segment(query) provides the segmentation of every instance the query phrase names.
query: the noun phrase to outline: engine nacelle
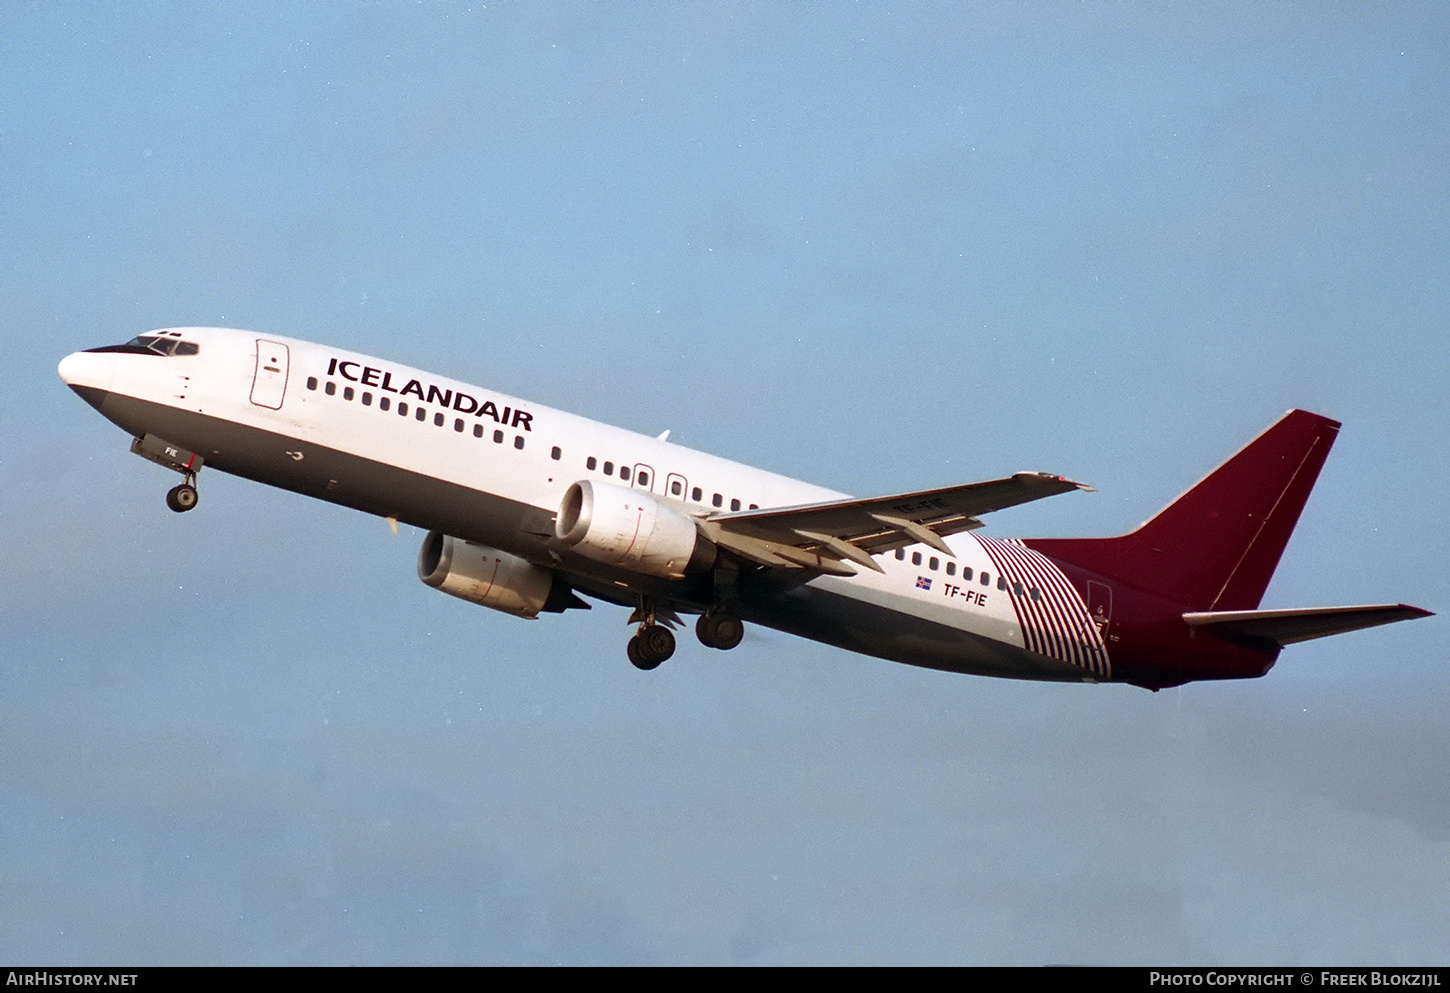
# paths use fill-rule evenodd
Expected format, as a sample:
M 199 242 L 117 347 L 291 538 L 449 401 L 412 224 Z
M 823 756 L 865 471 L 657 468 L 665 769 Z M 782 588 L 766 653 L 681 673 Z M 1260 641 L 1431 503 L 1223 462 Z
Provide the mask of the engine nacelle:
M 507 553 L 435 532 L 427 534 L 418 559 L 418 576 L 426 584 L 454 596 L 517 616 L 532 619 L 542 610 L 563 610 L 549 602 L 555 588 L 555 572 Z
M 675 579 L 713 566 L 717 548 L 699 532 L 693 517 L 658 501 L 647 492 L 586 480 L 571 484 L 565 495 L 555 522 L 555 537 L 578 553 L 596 561 L 659 577 Z

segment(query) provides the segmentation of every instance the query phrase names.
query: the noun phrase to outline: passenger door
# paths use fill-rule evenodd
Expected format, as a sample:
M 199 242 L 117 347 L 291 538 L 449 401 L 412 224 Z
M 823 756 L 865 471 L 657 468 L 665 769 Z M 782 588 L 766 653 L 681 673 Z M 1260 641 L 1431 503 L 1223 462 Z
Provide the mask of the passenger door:
M 285 395 L 290 357 L 287 344 L 257 338 L 254 377 L 250 397 L 251 402 L 256 405 L 276 410 L 281 408 Z

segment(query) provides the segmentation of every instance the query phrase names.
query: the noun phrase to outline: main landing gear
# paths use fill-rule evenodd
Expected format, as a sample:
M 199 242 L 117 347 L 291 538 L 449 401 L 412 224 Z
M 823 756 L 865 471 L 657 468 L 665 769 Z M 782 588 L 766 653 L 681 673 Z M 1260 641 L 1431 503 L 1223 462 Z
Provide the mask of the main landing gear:
M 700 642 L 708 647 L 723 650 L 729 650 L 738 646 L 744 635 L 744 625 L 738 616 L 723 610 L 712 610 L 701 615 L 696 624 L 696 633 Z
M 641 670 L 653 670 L 672 656 L 676 648 L 676 639 L 669 625 L 677 624 L 680 620 L 669 610 L 658 613 L 650 600 L 643 600 L 630 619 L 631 623 L 639 623 L 638 631 L 628 642 L 627 653 L 631 663 Z M 729 650 L 739 645 L 744 636 L 744 624 L 737 615 L 722 609 L 713 609 L 702 615 L 696 625 L 697 637 L 705 646 L 722 650 Z
M 627 654 L 632 664 L 642 670 L 648 671 L 656 668 L 673 655 L 676 647 L 676 641 L 672 632 L 666 627 L 656 624 L 643 624 L 636 635 L 630 639 L 627 648 Z
M 640 603 L 629 619 L 629 623 L 639 623 L 638 631 L 630 640 L 627 647 L 627 653 L 631 663 L 641 670 L 653 670 L 673 655 L 676 647 L 676 641 L 670 626 L 680 623 L 678 618 L 671 609 L 659 610 L 651 597 L 640 596 Z

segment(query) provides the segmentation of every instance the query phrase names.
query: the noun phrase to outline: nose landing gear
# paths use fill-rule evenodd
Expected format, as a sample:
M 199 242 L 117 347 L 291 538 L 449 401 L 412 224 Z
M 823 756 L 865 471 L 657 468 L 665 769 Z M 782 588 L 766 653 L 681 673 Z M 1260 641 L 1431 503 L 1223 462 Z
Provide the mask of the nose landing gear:
M 168 508 L 178 513 L 190 510 L 199 502 L 196 485 L 197 475 L 203 464 L 202 456 L 151 434 L 132 439 L 131 452 L 183 475 L 184 482 L 168 491 L 166 498 Z
M 187 473 L 186 481 L 170 489 L 166 496 L 166 503 L 169 509 L 178 513 L 189 511 L 195 507 L 199 499 L 196 484 L 196 473 Z

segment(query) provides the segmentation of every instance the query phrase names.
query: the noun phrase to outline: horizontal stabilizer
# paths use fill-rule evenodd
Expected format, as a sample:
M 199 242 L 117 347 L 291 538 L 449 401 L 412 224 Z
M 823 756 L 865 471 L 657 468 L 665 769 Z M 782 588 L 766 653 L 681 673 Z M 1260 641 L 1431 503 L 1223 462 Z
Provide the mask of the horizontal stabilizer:
M 1273 642 L 1281 646 L 1359 629 L 1427 616 L 1433 613 L 1407 604 L 1318 608 L 1183 613 L 1183 618 L 1191 626 L 1204 629 L 1231 638 Z

